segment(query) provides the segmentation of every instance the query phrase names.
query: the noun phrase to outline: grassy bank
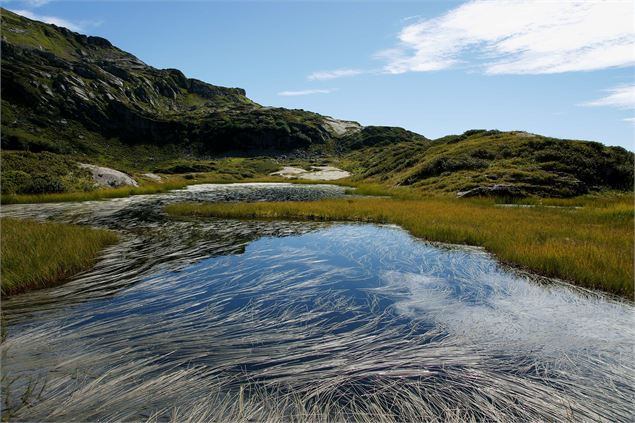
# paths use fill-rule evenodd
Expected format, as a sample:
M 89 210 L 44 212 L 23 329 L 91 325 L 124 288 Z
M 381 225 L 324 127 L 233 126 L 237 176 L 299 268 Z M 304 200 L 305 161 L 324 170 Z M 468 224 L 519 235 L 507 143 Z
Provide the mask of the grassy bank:
M 154 194 L 185 187 L 188 183 L 182 180 L 177 182 L 168 182 L 160 184 L 149 184 L 138 187 L 132 187 L 128 186 L 124 187 L 114 188 L 97 189 L 92 191 L 86 191 L 59 193 L 37 194 L 12 194 L 2 195 L 1 200 L 2 204 L 48 203 L 53 202 L 63 202 L 86 201 L 125 197 L 133 195 Z
M 405 199 L 408 191 L 399 191 L 396 198 L 351 198 L 306 202 L 274 202 L 239 204 L 210 203 L 206 204 L 176 204 L 167 206 L 166 211 L 172 215 L 233 218 L 252 218 L 363 221 L 398 224 L 416 236 L 433 241 L 483 246 L 503 261 L 547 276 L 561 278 L 585 287 L 603 290 L 629 298 L 633 297 L 634 214 L 632 195 L 617 196 L 604 201 L 584 199 L 568 203 L 585 205 L 581 208 L 523 207 L 514 208 L 500 207 L 492 200 L 463 200 L 433 197 L 426 198 L 411 194 L 412 199 Z M 377 187 L 368 191 L 381 192 Z
M 103 248 L 116 242 L 118 237 L 113 232 L 57 223 L 41 223 L 33 221 L 4 218 L 0 220 L 1 280 L 2 295 L 10 295 L 27 291 L 56 285 L 72 275 L 93 265 L 98 254 Z

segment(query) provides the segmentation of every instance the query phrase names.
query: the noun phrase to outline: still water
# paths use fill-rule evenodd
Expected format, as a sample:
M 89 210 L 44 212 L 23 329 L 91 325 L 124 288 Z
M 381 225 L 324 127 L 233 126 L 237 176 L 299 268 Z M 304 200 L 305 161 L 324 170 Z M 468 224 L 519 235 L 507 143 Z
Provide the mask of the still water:
M 635 315 L 631 304 L 503 267 L 481 249 L 433 244 L 417 240 L 398 227 L 388 225 L 222 220 L 173 220 L 162 214 L 164 204 L 181 201 L 310 200 L 344 195 L 342 188 L 328 185 L 236 184 L 195 186 L 170 193 L 97 202 L 3 206 L 2 215 L 81 223 L 120 231 L 122 242 L 106 251 L 96 266 L 62 286 L 13 297 L 2 303 L 8 335 L 1 347 L 3 414 L 17 421 L 61 421 L 358 420 L 362 421 L 485 420 L 633 421 Z

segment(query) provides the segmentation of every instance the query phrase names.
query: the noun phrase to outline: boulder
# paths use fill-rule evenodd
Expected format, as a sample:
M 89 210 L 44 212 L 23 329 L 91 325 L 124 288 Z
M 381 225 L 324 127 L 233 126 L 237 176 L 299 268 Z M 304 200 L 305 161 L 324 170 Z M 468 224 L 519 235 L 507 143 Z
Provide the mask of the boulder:
M 95 165 L 81 163 L 78 165 L 82 168 L 88 169 L 92 174 L 93 179 L 98 186 L 103 187 L 110 187 L 114 188 L 122 186 L 132 186 L 137 187 L 138 183 L 130 176 L 122 172 L 110 168 L 97 166 Z
M 158 182 L 162 181 L 162 177 L 154 173 L 144 173 L 142 176 L 155 181 Z

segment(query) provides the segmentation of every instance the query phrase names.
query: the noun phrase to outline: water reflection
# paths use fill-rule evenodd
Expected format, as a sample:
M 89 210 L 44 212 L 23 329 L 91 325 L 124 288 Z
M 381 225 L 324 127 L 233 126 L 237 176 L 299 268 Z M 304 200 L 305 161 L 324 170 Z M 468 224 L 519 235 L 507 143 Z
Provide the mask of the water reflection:
M 159 212 L 162 204 L 184 198 L 179 193 L 162 197 L 130 198 L 102 206 L 84 205 L 48 206 L 57 218 L 130 229 L 123 244 L 112 248 L 96 268 L 63 286 L 15 298 L 3 304 L 9 326 L 9 337 L 2 347 L 3 394 L 17 420 L 225 419 L 230 420 L 440 420 L 594 420 L 627 421 L 633 417 L 633 306 L 553 282 L 545 285 L 501 267 L 481 250 L 470 248 L 443 248 L 416 240 L 395 226 L 230 221 L 226 220 L 170 221 Z M 284 187 L 246 187 L 203 189 L 202 196 L 228 201 L 265 198 L 292 199 Z M 299 187 L 305 199 L 342 194 L 329 188 Z M 35 392 L 26 407 L 22 393 L 28 389 Z M 12 213 L 32 214 L 16 208 Z

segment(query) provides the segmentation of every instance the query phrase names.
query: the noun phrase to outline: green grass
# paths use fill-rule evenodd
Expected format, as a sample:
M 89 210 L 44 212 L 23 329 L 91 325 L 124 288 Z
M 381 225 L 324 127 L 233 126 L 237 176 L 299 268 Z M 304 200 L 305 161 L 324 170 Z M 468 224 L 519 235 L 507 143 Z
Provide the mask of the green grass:
M 41 223 L 33 221 L 4 218 L 0 220 L 1 278 L 1 290 L 3 295 L 11 295 L 31 290 L 53 286 L 59 284 L 69 277 L 92 266 L 101 250 L 105 247 L 117 242 L 118 236 L 110 231 L 94 229 L 73 225 L 54 223 Z
M 587 288 L 599 289 L 629 298 L 633 297 L 634 216 L 632 195 L 615 195 L 604 202 L 582 197 L 578 202 L 583 208 L 554 208 L 550 207 L 512 208 L 499 207 L 493 199 L 477 200 L 463 200 L 439 197 L 425 197 L 415 193 L 408 199 L 408 190 L 402 190 L 396 198 L 349 198 L 307 202 L 267 202 L 240 204 L 209 203 L 205 204 L 176 204 L 167 206 L 165 211 L 174 216 L 241 218 L 291 219 L 393 223 L 399 225 L 418 237 L 433 241 L 482 246 L 503 262 L 547 276 L 561 278 Z

